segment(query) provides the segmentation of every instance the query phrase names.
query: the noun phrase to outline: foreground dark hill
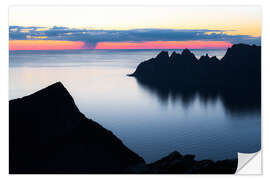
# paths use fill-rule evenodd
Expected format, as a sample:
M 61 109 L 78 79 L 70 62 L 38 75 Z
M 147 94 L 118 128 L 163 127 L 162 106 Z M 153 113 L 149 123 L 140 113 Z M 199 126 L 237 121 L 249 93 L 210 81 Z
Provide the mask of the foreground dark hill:
M 158 174 L 179 174 L 177 173 L 184 174 L 232 174 L 236 172 L 238 160 L 227 160 L 217 161 L 215 162 L 211 160 L 206 160 L 196 161 L 194 155 L 183 155 L 176 151 L 174 151 L 167 156 L 153 163 L 147 165 L 147 173 Z
M 107 130 L 95 122 L 87 118 L 79 111 L 70 95 L 61 83 L 56 83 L 29 96 L 24 97 L 20 99 L 10 100 L 9 105 L 10 161 L 9 160 L 10 169 L 10 173 L 121 173 L 127 168 L 132 165 L 143 163 L 144 165 L 144 160 L 125 146 L 112 132 Z
M 240 113 L 247 111 L 259 111 L 261 104 L 261 48 L 260 46 L 241 44 L 235 44 L 230 49 L 229 47 L 224 57 L 220 60 L 216 57 L 209 57 L 207 54 L 197 59 L 193 53 L 186 49 L 180 54 L 174 52 L 169 56 L 168 52 L 163 51 L 154 58 L 152 58 L 139 64 L 134 73 L 129 75 L 137 78 L 139 84 L 155 93 L 163 100 L 170 96 L 174 98 L 180 97 L 182 100 L 187 102 L 192 100 L 197 93 L 202 99 L 216 99 L 220 96 L 226 108 L 233 113 L 240 111 Z
M 235 172 L 237 167 L 237 160 L 225 160 L 216 162 L 209 160 L 198 161 L 194 159 L 195 155 L 182 155 L 178 152 L 174 152 L 158 161 L 149 164 L 145 164 L 144 160 L 139 156 L 127 148 L 112 132 L 107 130 L 95 122 L 85 117 L 77 108 L 72 97 L 61 83 L 58 82 L 31 95 L 18 99 L 9 101 L 9 169 L 10 173 L 147 173 L 164 173 L 168 174 L 175 173 L 201 173 L 214 174 L 218 173 L 225 174 L 231 174 Z

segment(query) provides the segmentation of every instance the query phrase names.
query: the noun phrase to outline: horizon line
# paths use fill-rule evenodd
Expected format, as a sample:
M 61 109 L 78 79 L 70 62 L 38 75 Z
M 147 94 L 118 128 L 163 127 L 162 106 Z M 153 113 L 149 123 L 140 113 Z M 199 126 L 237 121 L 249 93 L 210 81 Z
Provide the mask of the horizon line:
M 115 51 L 120 50 L 136 50 L 134 51 L 139 50 L 182 50 L 186 49 L 193 50 L 225 50 L 229 48 L 230 47 L 226 47 L 224 48 L 175 48 L 177 49 L 173 48 L 174 49 L 168 48 L 157 48 L 149 49 L 151 48 L 147 49 L 38 49 L 34 50 L 36 49 L 28 50 L 30 49 L 24 50 L 9 50 L 9 52 L 16 51 L 71 51 L 82 50 L 86 51 L 103 50 L 117 50 Z

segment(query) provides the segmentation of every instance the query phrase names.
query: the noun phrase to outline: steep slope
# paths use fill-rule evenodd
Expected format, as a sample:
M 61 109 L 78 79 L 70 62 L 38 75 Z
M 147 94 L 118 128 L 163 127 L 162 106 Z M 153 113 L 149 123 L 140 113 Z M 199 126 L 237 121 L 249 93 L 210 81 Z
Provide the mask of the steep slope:
M 9 123 L 10 159 L 9 163 L 10 169 L 10 173 L 120 173 L 130 166 L 141 163 L 144 164 L 144 160 L 125 146 L 112 132 L 107 130 L 95 122 L 85 117 L 77 108 L 72 97 L 61 83 L 58 82 L 29 96 L 9 101 Z

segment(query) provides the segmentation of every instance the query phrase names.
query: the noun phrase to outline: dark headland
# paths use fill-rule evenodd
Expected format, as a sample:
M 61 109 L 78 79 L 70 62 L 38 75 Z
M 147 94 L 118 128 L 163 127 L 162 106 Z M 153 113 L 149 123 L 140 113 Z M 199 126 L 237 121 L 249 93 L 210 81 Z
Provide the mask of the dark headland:
M 18 99 L 9 101 L 10 135 L 10 173 L 119 173 L 130 166 L 142 163 L 145 163 L 143 159 L 135 153 L 127 148 L 111 131 L 107 130 L 97 123 L 85 117 L 77 108 L 72 97 L 62 84 L 58 82 L 29 96 Z
M 136 78 L 138 83 L 147 88 L 150 89 L 162 98 L 169 95 L 173 97 L 179 96 L 183 97 L 187 101 L 192 98 L 195 94 L 199 94 L 203 99 L 212 98 L 221 97 L 225 106 L 230 112 L 241 111 L 260 111 L 261 103 L 261 46 L 242 44 L 236 44 L 229 48 L 223 58 L 219 59 L 215 56 L 211 57 L 207 54 L 197 59 L 193 53 L 189 50 L 185 49 L 180 53 L 173 52 L 169 57 L 168 51 L 162 51 L 154 58 L 152 58 L 143 62 L 138 65 L 134 73 L 128 75 Z
M 209 174 L 218 173 L 235 173 L 237 166 L 237 160 L 230 160 L 216 161 L 206 160 L 198 161 L 194 159 L 194 155 L 182 155 L 178 152 L 174 152 L 158 161 L 148 164 L 145 163 L 144 159 L 129 149 L 110 131 L 104 128 L 94 121 L 85 117 L 77 108 L 72 97 L 62 84 L 58 82 L 29 96 L 9 101 L 9 171 L 11 174 L 30 173 L 96 173 L 205 173 Z

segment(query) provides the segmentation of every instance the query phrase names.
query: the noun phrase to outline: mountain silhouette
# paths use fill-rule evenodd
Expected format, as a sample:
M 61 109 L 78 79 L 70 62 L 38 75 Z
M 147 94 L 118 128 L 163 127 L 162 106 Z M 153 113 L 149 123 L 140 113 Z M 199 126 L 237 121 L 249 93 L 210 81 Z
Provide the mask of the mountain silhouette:
M 132 165 L 144 163 L 143 159 L 135 153 L 127 148 L 112 132 L 107 130 L 97 123 L 85 117 L 77 108 L 72 97 L 61 83 L 58 82 L 29 96 L 9 101 L 9 109 L 10 159 L 9 163 L 10 167 L 10 173 L 121 173 L 127 168 Z
M 224 57 L 220 60 L 215 56 L 210 58 L 207 54 L 197 59 L 194 54 L 187 49 L 184 49 L 181 54 L 174 52 L 169 57 L 168 52 L 164 51 L 160 52 L 155 58 L 140 63 L 134 73 L 128 76 L 133 76 L 144 81 L 154 82 L 158 83 L 162 81 L 167 81 L 163 83 L 173 83 L 177 82 L 182 83 L 186 82 L 195 86 L 208 86 L 212 84 L 223 86 L 248 86 L 252 83 L 252 85 L 260 85 L 261 57 L 261 48 L 260 46 L 241 44 L 235 44 L 230 49 L 229 47 Z
M 243 112 L 252 110 L 259 111 L 261 104 L 261 47 L 256 45 L 236 44 L 229 48 L 228 48 L 224 57 L 219 60 L 216 56 L 210 57 L 207 54 L 197 59 L 193 53 L 189 50 L 185 49 L 180 53 L 173 52 L 170 57 L 167 51 L 160 52 L 156 57 L 143 62 L 138 65 L 134 73 L 128 75 L 136 78 L 139 84 L 155 93 L 163 100 L 170 96 L 175 97 L 180 96 L 187 101 L 198 94 L 203 98 L 210 96 L 215 97 L 213 98 L 221 97 L 226 108 L 233 113 L 239 111 Z

